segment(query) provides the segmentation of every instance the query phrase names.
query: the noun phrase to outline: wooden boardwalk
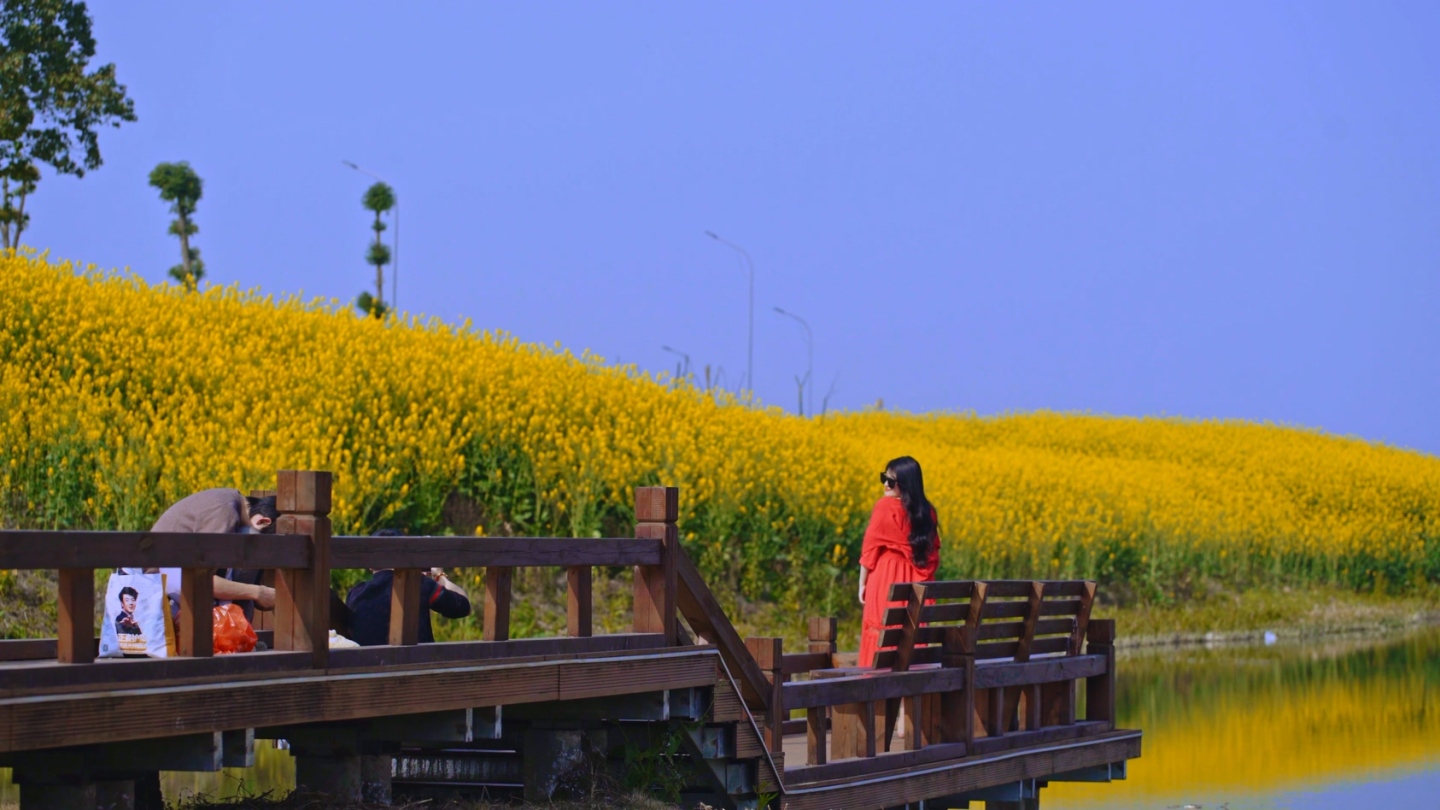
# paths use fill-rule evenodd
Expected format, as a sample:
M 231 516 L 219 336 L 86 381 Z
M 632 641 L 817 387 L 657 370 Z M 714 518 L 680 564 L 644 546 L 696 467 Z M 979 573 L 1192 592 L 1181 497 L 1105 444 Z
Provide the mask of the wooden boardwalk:
M 297 784 L 344 798 L 386 801 L 392 794 L 479 791 L 543 801 L 573 788 L 576 775 L 621 770 L 638 755 L 664 756 L 689 806 L 820 808 L 931 807 L 1034 807 L 1048 781 L 1123 779 L 1126 761 L 1140 754 L 1140 732 L 1114 728 L 1114 623 L 1088 620 L 1094 584 L 1070 582 L 929 583 L 897 586 L 892 598 L 909 606 L 892 610 L 880 669 L 837 667 L 834 619 L 811 619 L 809 649 L 787 654 L 778 638 L 740 638 L 679 544 L 677 489 L 637 488 L 635 538 L 330 537 L 327 473 L 283 472 L 278 475 L 278 535 L 170 535 L 112 532 L 0 532 L 0 569 L 58 569 L 60 622 L 56 639 L 0 642 L 0 767 L 12 767 L 24 810 L 106 807 L 132 796 L 137 778 L 156 770 L 210 770 L 253 763 L 256 740 L 285 739 L 296 760 Z M 94 569 L 135 566 L 184 568 L 178 658 L 96 661 Z M 273 570 L 277 599 L 264 652 L 213 657 L 209 618 L 211 570 L 233 566 Z M 436 565 L 485 569 L 484 639 L 472 642 L 416 645 L 420 570 Z M 390 646 L 330 650 L 328 644 L 331 569 L 395 568 Z M 567 571 L 567 635 L 558 638 L 510 639 L 511 574 L 519 566 L 561 567 Z M 594 635 L 590 583 L 595 565 L 631 567 L 635 575 L 632 633 Z

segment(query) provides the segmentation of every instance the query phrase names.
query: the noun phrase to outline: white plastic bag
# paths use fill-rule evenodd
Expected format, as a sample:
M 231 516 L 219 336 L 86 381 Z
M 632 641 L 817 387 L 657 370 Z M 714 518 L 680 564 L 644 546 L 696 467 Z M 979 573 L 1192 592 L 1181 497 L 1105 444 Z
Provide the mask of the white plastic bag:
M 107 658 L 147 656 L 161 658 L 175 655 L 175 640 L 169 614 L 165 577 L 161 574 L 133 574 L 119 568 L 110 578 L 107 587 L 98 657 Z

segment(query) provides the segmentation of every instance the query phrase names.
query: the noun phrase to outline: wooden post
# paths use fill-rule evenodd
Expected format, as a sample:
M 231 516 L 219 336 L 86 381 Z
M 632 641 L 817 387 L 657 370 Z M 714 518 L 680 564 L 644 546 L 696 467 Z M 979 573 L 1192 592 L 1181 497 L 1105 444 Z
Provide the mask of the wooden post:
M 946 629 L 942 653 L 942 667 L 949 669 L 957 668 L 965 670 L 964 687 L 959 691 L 943 693 L 940 700 L 940 732 L 942 741 L 947 743 L 962 742 L 969 746 L 973 745 L 975 734 L 974 641 L 974 636 L 967 627 L 951 627 Z
M 485 572 L 485 612 L 482 638 L 486 641 L 509 641 L 509 627 L 512 587 L 513 567 L 486 567 Z
M 397 569 L 392 571 L 392 590 L 390 604 L 390 619 L 388 635 L 389 645 L 404 646 L 414 645 L 419 642 L 418 633 L 421 620 L 422 571 L 413 568 Z
M 567 567 L 567 632 L 570 637 L 589 637 L 593 635 L 593 570 L 590 565 Z
M 275 646 L 278 650 L 310 651 L 314 668 L 326 668 L 328 664 L 330 588 L 330 540 L 332 532 L 330 517 L 332 481 L 332 473 L 321 471 L 279 471 L 277 478 L 277 509 L 281 514 L 276 526 L 278 534 L 301 534 L 310 536 L 310 568 L 281 570 L 276 575 Z
M 676 604 L 678 585 L 675 552 L 679 542 L 678 521 L 679 489 L 674 487 L 640 487 L 635 490 L 636 537 L 661 540 L 661 563 L 657 566 L 635 566 L 633 632 L 664 634 L 667 646 L 678 644 Z
M 62 663 L 93 663 L 95 656 L 95 601 L 94 570 L 87 568 L 59 569 L 58 638 L 57 662 Z
M 1087 630 L 1088 654 L 1106 656 L 1106 672 L 1086 678 L 1086 720 L 1107 722 L 1113 730 L 1115 722 L 1115 621 L 1111 619 L 1089 621 Z
M 892 672 L 906 672 L 909 668 L 920 623 L 920 616 L 924 603 L 925 584 L 913 583 L 908 585 L 907 604 L 901 631 L 901 638 L 896 647 L 895 663 L 892 668 Z M 884 702 L 884 734 L 882 746 L 886 751 L 891 750 L 891 744 L 901 705 L 902 698 L 890 698 Z M 906 700 L 907 718 L 906 738 L 908 751 L 918 747 L 918 701 Z M 895 595 L 892 589 L 891 597 Z
M 783 724 L 788 714 L 783 708 L 783 639 L 776 637 L 752 637 L 745 640 L 746 648 L 770 680 L 770 693 L 768 697 L 765 719 L 767 745 L 772 753 L 782 752 L 783 746 Z
M 189 568 L 183 570 L 180 594 L 180 632 L 177 641 L 177 652 L 180 657 L 211 657 L 213 653 L 214 598 L 213 593 L 214 568 Z
M 837 652 L 838 619 L 834 617 L 809 617 L 808 622 L 808 634 L 809 646 L 807 652 L 812 653 L 824 653 L 831 655 L 830 668 L 837 666 L 834 658 Z

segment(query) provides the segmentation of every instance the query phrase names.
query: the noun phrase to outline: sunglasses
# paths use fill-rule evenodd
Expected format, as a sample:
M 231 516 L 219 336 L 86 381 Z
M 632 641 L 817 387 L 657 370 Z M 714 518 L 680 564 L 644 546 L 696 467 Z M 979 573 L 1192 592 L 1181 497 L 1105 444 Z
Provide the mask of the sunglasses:
M 894 477 L 882 472 L 880 475 L 880 482 L 887 487 L 892 488 L 896 488 L 898 485 L 898 480 Z

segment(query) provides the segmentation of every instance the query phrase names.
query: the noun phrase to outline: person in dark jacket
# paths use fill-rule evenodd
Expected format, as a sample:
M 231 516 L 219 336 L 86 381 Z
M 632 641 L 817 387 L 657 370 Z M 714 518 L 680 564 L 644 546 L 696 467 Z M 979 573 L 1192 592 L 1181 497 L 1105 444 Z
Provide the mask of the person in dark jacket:
M 351 587 L 346 602 L 349 614 L 349 637 L 362 646 L 388 645 L 393 577 L 393 569 L 372 569 L 372 577 Z M 431 612 L 453 619 L 467 617 L 471 611 L 471 605 L 467 595 L 460 587 L 449 580 L 440 569 L 431 569 L 421 579 L 421 608 L 419 618 L 418 642 L 423 643 L 434 643 Z

